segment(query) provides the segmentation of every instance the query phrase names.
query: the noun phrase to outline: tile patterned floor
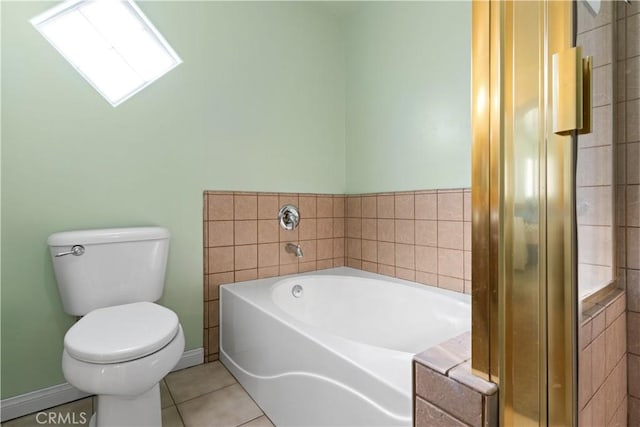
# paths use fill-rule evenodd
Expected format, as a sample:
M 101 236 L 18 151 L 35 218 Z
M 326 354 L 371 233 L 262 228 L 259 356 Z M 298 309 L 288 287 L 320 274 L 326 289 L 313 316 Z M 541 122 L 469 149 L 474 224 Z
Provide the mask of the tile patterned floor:
M 162 413 L 162 427 L 273 427 L 273 425 L 256 404 L 221 363 L 217 361 L 170 373 L 160 384 Z M 87 398 L 49 409 L 41 412 L 69 414 L 68 423 L 56 424 L 49 423 L 43 425 L 74 426 L 88 425 L 90 415 L 86 417 L 86 424 L 78 423 L 85 418 L 81 414 L 91 414 L 93 410 L 93 398 Z M 21 427 L 42 425 L 36 421 L 36 413 L 2 423 L 3 427 Z

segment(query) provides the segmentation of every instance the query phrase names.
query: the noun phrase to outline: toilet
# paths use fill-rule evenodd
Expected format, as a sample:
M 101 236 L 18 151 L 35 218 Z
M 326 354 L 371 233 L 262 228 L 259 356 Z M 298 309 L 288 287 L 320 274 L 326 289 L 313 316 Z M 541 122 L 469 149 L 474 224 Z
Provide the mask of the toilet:
M 62 367 L 66 380 L 79 390 L 97 395 L 97 407 L 90 424 L 102 427 L 113 426 L 161 426 L 160 380 L 173 369 L 183 354 L 185 343 L 183 331 L 177 316 L 173 311 L 154 303 L 162 297 L 170 236 L 168 229 L 160 227 L 138 227 L 71 231 L 54 233 L 47 240 L 58 286 L 65 312 L 75 316 L 83 316 L 65 333 Z

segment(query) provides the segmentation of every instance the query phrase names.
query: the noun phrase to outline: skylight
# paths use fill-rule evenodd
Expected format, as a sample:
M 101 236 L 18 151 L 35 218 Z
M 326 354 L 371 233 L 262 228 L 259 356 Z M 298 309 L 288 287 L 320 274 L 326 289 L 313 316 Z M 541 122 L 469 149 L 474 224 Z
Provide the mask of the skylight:
M 30 21 L 35 27 L 89 83 L 115 107 L 147 86 L 182 62 L 176 53 L 132 0 L 67 0 L 44 13 L 35 17 Z

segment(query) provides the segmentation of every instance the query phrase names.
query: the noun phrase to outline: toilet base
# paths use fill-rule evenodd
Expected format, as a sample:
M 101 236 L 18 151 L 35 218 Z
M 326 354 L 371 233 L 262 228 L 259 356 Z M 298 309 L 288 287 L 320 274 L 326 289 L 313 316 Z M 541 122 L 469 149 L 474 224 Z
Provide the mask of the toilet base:
M 161 414 L 161 404 L 159 384 L 155 384 L 149 391 L 137 396 L 124 396 L 102 395 L 97 395 L 97 409 L 91 421 L 93 422 L 95 416 L 95 427 L 102 427 L 130 426 L 151 427 L 159 427 L 162 425 Z

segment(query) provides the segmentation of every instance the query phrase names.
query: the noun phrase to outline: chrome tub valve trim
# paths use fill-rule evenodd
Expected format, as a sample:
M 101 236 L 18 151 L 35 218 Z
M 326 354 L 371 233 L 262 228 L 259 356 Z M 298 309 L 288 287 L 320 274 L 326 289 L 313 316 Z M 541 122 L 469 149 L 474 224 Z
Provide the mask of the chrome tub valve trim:
M 279 211 L 278 216 L 279 222 L 281 227 L 286 230 L 294 230 L 298 225 L 300 221 L 300 215 L 298 210 L 296 206 L 289 204 L 283 205 Z

